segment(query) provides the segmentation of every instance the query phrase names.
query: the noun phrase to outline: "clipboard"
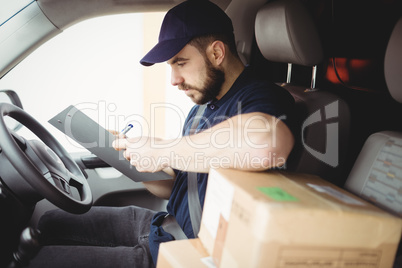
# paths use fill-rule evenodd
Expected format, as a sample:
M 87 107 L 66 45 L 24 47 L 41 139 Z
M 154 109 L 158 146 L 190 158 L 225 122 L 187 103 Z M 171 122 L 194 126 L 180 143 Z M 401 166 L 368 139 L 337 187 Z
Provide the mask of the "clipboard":
M 112 147 L 112 143 L 116 138 L 116 137 L 74 106 L 71 105 L 49 120 L 48 122 L 62 132 L 108 164 L 116 169 L 129 178 L 137 182 L 162 180 L 171 179 L 171 176 L 162 171 L 154 173 L 146 173 L 138 172 L 135 167 L 131 166 L 129 162 L 123 157 L 123 151 L 117 151 Z

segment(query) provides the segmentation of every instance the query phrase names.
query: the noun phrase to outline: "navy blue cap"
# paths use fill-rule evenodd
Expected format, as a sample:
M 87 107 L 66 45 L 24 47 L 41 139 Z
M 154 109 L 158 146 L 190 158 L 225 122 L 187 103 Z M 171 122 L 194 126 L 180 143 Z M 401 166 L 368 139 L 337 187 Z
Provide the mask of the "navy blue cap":
M 207 0 L 187 0 L 168 11 L 163 21 L 161 28 L 158 42 L 142 59 L 140 63 L 145 66 L 150 66 L 156 63 L 167 61 L 180 52 L 189 41 L 195 37 L 209 34 L 224 33 L 233 33 L 233 26 L 231 20 L 223 10 L 213 3 Z

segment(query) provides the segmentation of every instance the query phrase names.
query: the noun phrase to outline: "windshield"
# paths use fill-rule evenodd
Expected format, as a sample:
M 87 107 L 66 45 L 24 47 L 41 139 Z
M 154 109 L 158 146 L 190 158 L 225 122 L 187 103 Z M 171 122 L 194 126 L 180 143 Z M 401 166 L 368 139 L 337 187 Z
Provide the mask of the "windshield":
M 70 105 L 74 105 L 107 129 L 120 130 L 130 123 L 134 125 L 134 130 L 129 135 L 151 135 L 165 138 L 176 137 L 180 135 L 185 116 L 193 104 L 181 91 L 170 85 L 170 67 L 165 63 L 146 68 L 139 64 L 139 61 L 152 46 L 156 44 L 161 23 L 164 13 L 147 13 L 145 14 L 130 14 L 107 16 L 82 22 L 68 29 L 43 45 L 24 60 L 0 80 L 0 89 L 13 89 L 19 95 L 25 110 L 41 123 L 71 152 L 85 150 L 52 126 L 47 121 Z M 22 129 L 19 134 L 27 138 L 30 134 Z

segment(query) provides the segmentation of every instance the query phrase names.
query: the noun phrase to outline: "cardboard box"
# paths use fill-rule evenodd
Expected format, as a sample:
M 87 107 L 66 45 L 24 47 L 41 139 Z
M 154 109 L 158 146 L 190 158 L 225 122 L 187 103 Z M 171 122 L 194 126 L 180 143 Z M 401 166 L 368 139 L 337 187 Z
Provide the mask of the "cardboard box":
M 226 169 L 210 170 L 210 172 L 199 237 L 209 254 L 213 256 L 216 265 L 222 267 L 276 267 L 281 268 L 328 267 L 333 268 L 337 267 L 360 268 L 372 267 L 391 268 L 395 257 L 395 253 L 401 236 L 402 220 L 331 184 L 315 176 L 274 171 L 270 172 L 245 172 Z
M 212 262 L 207 252 L 199 239 L 191 239 L 187 240 L 180 240 L 163 243 L 160 246 L 157 263 L 157 268 L 189 268 L 187 267 L 196 268 L 206 268 L 208 261 Z

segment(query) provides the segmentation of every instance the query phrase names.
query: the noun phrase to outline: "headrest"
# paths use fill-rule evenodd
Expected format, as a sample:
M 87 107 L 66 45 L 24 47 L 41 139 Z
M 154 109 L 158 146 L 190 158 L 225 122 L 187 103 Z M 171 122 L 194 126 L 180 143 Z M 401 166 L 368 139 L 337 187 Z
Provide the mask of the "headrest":
M 393 30 L 386 50 L 384 65 L 385 78 L 389 92 L 394 99 L 402 104 L 402 18 L 400 18 Z
M 320 40 L 316 28 L 308 11 L 298 0 L 277 0 L 269 3 L 265 5 L 258 11 L 255 24 L 256 41 L 263 55 L 267 60 L 279 62 L 290 63 L 307 66 L 311 66 L 319 64 L 323 59 L 323 54 Z

